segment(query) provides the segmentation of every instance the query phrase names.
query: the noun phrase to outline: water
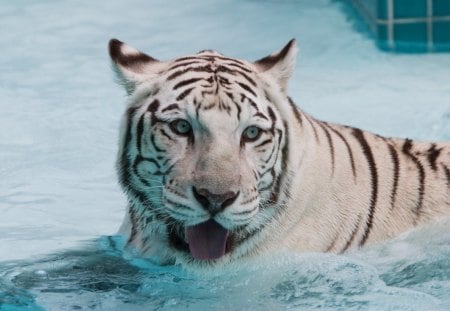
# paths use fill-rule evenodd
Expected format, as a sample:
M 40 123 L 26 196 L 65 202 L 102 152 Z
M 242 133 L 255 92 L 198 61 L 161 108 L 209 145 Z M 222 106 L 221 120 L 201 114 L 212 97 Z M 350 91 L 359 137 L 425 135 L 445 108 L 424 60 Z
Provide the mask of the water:
M 4 293 L 0 298 L 5 301 L 4 310 L 13 305 L 31 309 L 58 310 L 225 310 L 310 310 L 314 309 L 329 310 L 447 310 L 450 305 L 448 290 L 450 286 L 450 244 L 450 233 L 439 235 L 449 223 L 436 225 L 403 236 L 393 241 L 342 256 L 327 254 L 298 254 L 286 252 L 263 256 L 246 262 L 228 266 L 219 271 L 199 272 L 188 272 L 179 267 L 161 267 L 141 259 L 130 257 L 121 251 L 122 241 L 117 237 L 105 237 L 78 250 L 68 251 L 36 261 L 7 263 L 0 271 L 5 280 L 0 286 Z
M 290 84 L 290 94 L 301 107 L 318 118 L 360 127 L 385 135 L 438 140 L 450 139 L 450 54 L 401 55 L 380 53 L 365 33 L 355 31 L 361 27 L 343 13 L 340 3 L 326 0 L 276 1 L 231 0 L 219 1 L 195 0 L 191 1 L 135 0 L 120 2 L 43 0 L 34 2 L 18 0 L 1 2 L 0 10 L 0 202 L 0 310 L 133 310 L 214 309 L 221 310 L 258 308 L 269 310 L 299 309 L 428 310 L 450 310 L 449 224 L 433 225 L 408 234 L 398 239 L 342 256 L 326 254 L 297 254 L 282 252 L 203 275 L 184 271 L 179 267 L 160 267 L 122 253 L 119 238 L 106 238 L 117 231 L 125 208 L 125 199 L 117 185 L 113 165 L 117 146 L 118 126 L 125 98 L 123 90 L 114 84 L 106 51 L 107 40 L 116 37 L 162 60 L 208 48 L 214 48 L 229 56 L 257 59 L 281 47 L 293 36 L 298 39 L 300 49 L 297 70 Z

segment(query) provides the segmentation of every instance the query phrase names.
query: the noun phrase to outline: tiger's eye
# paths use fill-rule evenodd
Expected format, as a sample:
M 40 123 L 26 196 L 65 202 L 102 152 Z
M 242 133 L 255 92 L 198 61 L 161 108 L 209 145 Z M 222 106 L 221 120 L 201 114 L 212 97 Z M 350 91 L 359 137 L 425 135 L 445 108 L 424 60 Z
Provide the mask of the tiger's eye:
M 170 123 L 170 125 L 173 131 L 178 134 L 180 135 L 184 135 L 188 134 L 191 130 L 192 128 L 189 122 L 185 120 L 181 119 L 179 119 Z
M 253 141 L 259 138 L 259 137 L 261 133 L 261 129 L 255 126 L 250 126 L 246 128 L 243 133 L 243 138 L 247 141 Z

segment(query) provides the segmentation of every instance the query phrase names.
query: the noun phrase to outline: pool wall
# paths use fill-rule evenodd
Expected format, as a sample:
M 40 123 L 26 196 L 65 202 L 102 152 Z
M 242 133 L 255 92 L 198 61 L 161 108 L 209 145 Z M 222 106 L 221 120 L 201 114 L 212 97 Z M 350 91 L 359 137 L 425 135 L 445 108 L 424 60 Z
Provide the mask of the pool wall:
M 368 24 L 377 41 L 377 45 L 384 50 L 392 51 L 415 52 L 435 52 L 450 51 L 450 0 L 350 0 L 353 5 Z

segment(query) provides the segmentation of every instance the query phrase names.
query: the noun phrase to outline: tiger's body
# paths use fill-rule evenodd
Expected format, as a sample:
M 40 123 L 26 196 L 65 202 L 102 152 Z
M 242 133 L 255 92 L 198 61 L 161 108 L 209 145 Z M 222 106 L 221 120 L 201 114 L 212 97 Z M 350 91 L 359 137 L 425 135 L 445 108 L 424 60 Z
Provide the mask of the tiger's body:
M 117 167 L 121 184 L 129 199 L 128 210 L 120 231 L 127 237 L 128 243 L 142 255 L 161 263 L 181 263 L 187 265 L 215 265 L 282 247 L 303 251 L 341 252 L 395 236 L 418 225 L 450 216 L 450 143 L 420 143 L 407 140 L 386 138 L 354 128 L 319 121 L 297 108 L 286 93 L 287 83 L 295 64 L 296 48 L 293 40 L 280 51 L 253 63 L 226 57 L 213 51 L 203 51 L 195 55 L 176 59 L 170 62 L 160 62 L 116 40 L 110 40 L 110 54 L 119 77 L 129 93 L 128 109 L 123 118 Z

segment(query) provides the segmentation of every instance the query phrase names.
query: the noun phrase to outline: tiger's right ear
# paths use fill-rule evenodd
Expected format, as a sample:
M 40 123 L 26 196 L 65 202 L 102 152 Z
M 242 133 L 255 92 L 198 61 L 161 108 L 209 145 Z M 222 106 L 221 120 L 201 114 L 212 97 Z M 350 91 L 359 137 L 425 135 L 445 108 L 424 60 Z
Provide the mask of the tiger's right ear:
M 138 85 L 151 78 L 156 76 L 164 67 L 165 63 L 159 61 L 116 39 L 111 39 L 109 42 L 109 54 L 112 61 L 112 65 L 120 84 L 124 86 L 129 96 L 135 90 Z

